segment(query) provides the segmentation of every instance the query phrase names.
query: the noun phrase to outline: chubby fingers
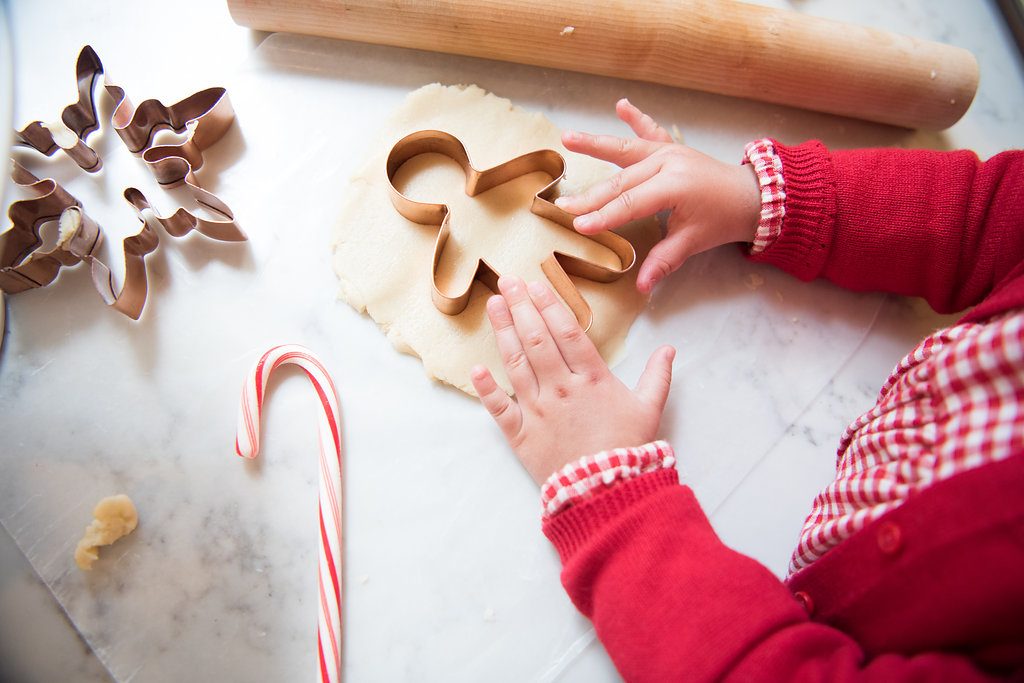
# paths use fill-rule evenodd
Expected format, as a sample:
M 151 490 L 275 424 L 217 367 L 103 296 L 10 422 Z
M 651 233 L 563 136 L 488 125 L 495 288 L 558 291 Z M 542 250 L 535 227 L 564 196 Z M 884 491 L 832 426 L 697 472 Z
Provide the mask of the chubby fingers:
M 578 216 L 573 221 L 573 227 L 582 234 L 593 234 L 622 226 L 631 221 L 651 216 L 663 209 L 671 208 L 675 202 L 674 191 L 671 180 L 656 173 L 637 185 L 618 193 L 605 204 L 596 209 Z
M 650 358 L 636 386 L 635 393 L 650 404 L 656 406 L 659 412 L 663 411 L 668 395 L 671 384 L 672 374 L 672 364 L 676 354 L 675 349 L 671 346 L 665 345 L 657 349 Z
M 500 291 L 510 310 L 516 333 L 534 374 L 538 385 L 547 379 L 568 373 L 568 368 L 544 320 L 530 296 L 522 279 L 512 276 L 501 276 L 498 283 Z
M 512 442 L 522 428 L 522 413 L 517 403 L 513 400 L 498 386 L 491 373 L 485 366 L 477 365 L 471 371 L 471 379 L 474 387 L 481 401 L 508 440 Z
M 564 211 L 581 216 L 601 208 L 625 192 L 650 179 L 660 171 L 662 161 L 658 156 L 652 156 L 626 168 L 605 180 L 598 182 L 580 194 L 556 198 L 555 204 Z M 581 229 L 581 225 L 576 225 L 574 220 L 574 227 Z
M 649 156 L 663 147 L 665 143 L 651 141 L 639 138 L 623 138 L 607 135 L 595 135 L 573 131 L 563 131 L 562 136 L 562 143 L 569 150 L 614 163 L 622 168 L 636 163 Z
M 674 143 L 674 138 L 651 117 L 632 104 L 625 98 L 621 98 L 616 105 L 616 112 L 619 118 L 628 125 L 638 137 L 655 142 Z
M 488 317 L 495 334 L 496 343 L 506 371 L 515 393 L 520 397 L 537 395 L 538 382 L 515 328 L 511 312 L 503 296 L 493 296 L 488 299 L 486 306 Z
M 639 269 L 637 275 L 637 289 L 648 295 L 658 283 L 681 266 L 687 258 L 707 248 L 706 246 L 702 248 L 699 242 L 697 226 L 684 226 L 674 229 L 670 218 L 669 232 L 667 236 L 652 247 Z
M 594 345 L 571 312 L 562 304 L 548 287 L 538 282 L 529 283 L 528 290 L 531 297 L 550 331 L 560 353 L 570 371 L 576 374 L 593 375 L 607 370 L 607 366 Z

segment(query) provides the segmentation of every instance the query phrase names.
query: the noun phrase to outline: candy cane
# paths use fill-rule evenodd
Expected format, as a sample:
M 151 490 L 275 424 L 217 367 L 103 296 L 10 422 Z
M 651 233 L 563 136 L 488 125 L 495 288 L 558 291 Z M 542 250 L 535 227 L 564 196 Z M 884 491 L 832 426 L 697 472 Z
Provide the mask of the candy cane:
M 318 643 L 318 681 L 334 683 L 341 680 L 341 607 L 342 601 L 341 578 L 342 561 L 341 548 L 341 470 L 339 409 L 334 385 L 323 365 L 309 350 L 301 346 L 289 344 L 276 346 L 264 353 L 247 377 L 242 391 L 235 445 L 236 454 L 251 459 L 258 455 L 261 415 L 267 382 L 274 369 L 283 364 L 296 364 L 306 373 L 318 395 L 321 408 L 318 412 L 319 455 L 319 541 L 318 546 L 319 582 Z

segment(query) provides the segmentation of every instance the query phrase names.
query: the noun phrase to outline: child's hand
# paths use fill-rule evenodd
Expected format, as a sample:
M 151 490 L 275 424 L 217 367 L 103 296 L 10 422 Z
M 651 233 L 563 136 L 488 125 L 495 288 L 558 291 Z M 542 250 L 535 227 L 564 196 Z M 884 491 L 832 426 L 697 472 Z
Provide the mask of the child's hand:
M 581 234 L 591 234 L 618 227 L 630 221 L 652 215 L 662 210 L 670 210 L 666 237 L 652 249 L 639 270 L 636 284 L 640 291 L 648 294 L 656 283 L 675 270 L 690 256 L 729 242 L 753 242 L 760 215 L 760 190 L 753 169 L 744 166 L 725 164 L 683 145 L 675 144 L 670 135 L 653 120 L 623 98 L 616 105 L 617 115 L 631 127 L 638 137 L 629 139 L 566 131 L 561 140 L 567 149 L 612 162 L 623 168 L 621 172 L 578 195 L 558 198 L 555 203 L 564 210 L 577 215 L 573 225 Z
M 499 281 L 500 294 L 489 298 L 487 311 L 506 370 L 516 394 L 515 400 L 506 395 L 486 368 L 479 365 L 472 370 L 472 382 L 482 402 L 502 430 L 516 454 L 538 485 L 561 467 L 585 455 L 613 448 L 637 446 L 654 440 L 670 386 L 674 348 L 665 345 L 654 352 L 633 392 L 614 376 L 572 314 L 545 285 L 531 283 L 528 288 L 520 278 L 502 277 Z

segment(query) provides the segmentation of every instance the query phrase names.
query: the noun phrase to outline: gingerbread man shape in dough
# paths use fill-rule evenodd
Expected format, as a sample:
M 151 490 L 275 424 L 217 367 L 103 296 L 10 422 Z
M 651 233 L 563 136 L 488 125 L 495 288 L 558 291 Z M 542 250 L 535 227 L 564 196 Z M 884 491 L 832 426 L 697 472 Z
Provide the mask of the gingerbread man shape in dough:
M 567 231 L 564 247 L 542 256 L 540 267 L 553 288 L 571 310 L 583 328 L 588 330 L 593 321 L 592 311 L 571 280 L 570 275 L 601 282 L 614 281 L 630 270 L 635 260 L 635 250 L 627 239 L 610 232 L 589 236 L 579 235 L 572 227 L 573 216 L 555 206 L 552 201 L 565 171 L 564 158 L 553 150 L 537 150 L 483 171 L 474 168 L 462 143 L 455 137 L 442 131 L 425 130 L 408 134 L 393 146 L 386 163 L 391 201 L 397 211 L 410 222 L 439 227 L 432 258 L 432 299 L 437 309 L 449 315 L 457 315 L 467 308 L 474 280 L 496 292 L 499 272 L 495 265 L 503 248 L 514 246 L 518 237 L 514 232 L 524 226 L 523 215 L 537 217 L 550 228 Z M 499 241 L 502 247 L 492 248 L 490 254 L 480 254 L 468 238 L 471 225 L 463 225 L 451 206 L 454 201 L 438 203 L 413 199 L 396 187 L 400 170 L 413 159 L 427 154 L 438 154 L 449 158 L 460 167 L 465 177 L 464 196 L 476 199 L 474 211 L 467 211 L 463 201 L 463 212 L 474 213 L 475 224 L 492 223 L 505 232 Z M 521 199 L 525 191 L 530 198 L 529 213 L 524 212 Z

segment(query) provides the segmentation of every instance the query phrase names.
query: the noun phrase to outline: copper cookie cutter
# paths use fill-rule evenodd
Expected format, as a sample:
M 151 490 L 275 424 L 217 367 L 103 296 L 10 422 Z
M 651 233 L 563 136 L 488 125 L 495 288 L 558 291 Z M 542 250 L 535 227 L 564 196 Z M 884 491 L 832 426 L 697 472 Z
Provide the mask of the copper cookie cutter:
M 4 266 L 0 271 L 0 286 L 8 295 L 49 284 L 56 278 L 61 267 L 75 265 L 98 249 L 102 241 L 102 234 L 96 224 L 82 212 L 80 202 L 52 179 L 39 179 L 18 163 L 12 161 L 11 180 L 37 196 L 12 203 L 8 213 L 14 226 L 0 237 L 0 263 Z M 46 221 L 62 219 L 66 214 L 56 243 L 51 250 L 42 250 L 39 229 Z
M 13 226 L 0 237 L 0 288 L 9 295 L 50 284 L 58 276 L 60 268 L 84 262 L 89 265 L 94 286 L 106 304 L 137 320 L 145 303 L 148 287 L 144 257 L 156 249 L 159 243 L 159 236 L 145 220 L 139 233 L 123 240 L 125 271 L 122 287 L 117 291 L 110 268 L 94 255 L 102 243 L 103 234 L 98 224 L 84 212 L 79 201 L 52 179 L 39 179 L 19 164 L 13 162 L 12 179 L 38 196 L 12 203 L 9 213 Z M 39 228 L 49 220 L 58 220 L 59 234 L 56 244 L 49 250 L 43 251 Z
M 393 146 L 387 159 L 386 168 L 391 202 L 400 215 L 415 223 L 440 227 L 433 251 L 431 274 L 433 303 L 442 313 L 455 316 L 465 310 L 470 299 L 473 282 L 479 282 L 497 294 L 499 273 L 483 258 L 479 258 L 474 276 L 465 290 L 454 294 L 441 291 L 437 281 L 438 268 L 450 234 L 449 221 L 451 212 L 447 205 L 413 200 L 399 192 L 394 184 L 395 175 L 406 162 L 419 155 L 433 153 L 449 157 L 461 166 L 465 174 L 465 193 L 473 197 L 520 176 L 540 171 L 551 177 L 552 181 L 534 195 L 530 211 L 577 234 L 573 226 L 575 216 L 557 207 L 552 201 L 565 172 L 565 159 L 556 151 L 547 149 L 530 152 L 486 170 L 474 169 L 463 143 L 451 134 L 436 130 L 422 130 L 407 135 Z M 612 232 L 584 236 L 608 249 L 619 259 L 619 267 L 609 267 L 555 250 L 540 266 L 553 288 L 567 305 L 583 328 L 588 331 L 594 319 L 592 310 L 571 279 L 570 275 L 604 283 L 615 281 L 631 269 L 636 259 L 635 249 L 628 240 Z
M 146 220 L 145 210 L 173 237 L 181 237 L 194 230 L 218 241 L 246 241 L 229 207 L 215 195 L 203 189 L 193 173 L 203 165 L 203 151 L 220 139 L 233 123 L 234 113 L 224 88 L 208 88 L 168 107 L 151 98 L 134 107 L 122 88 L 110 82 L 94 49 L 85 45 L 76 64 L 79 99 L 61 112 L 63 127 L 35 121 L 16 133 L 16 142 L 50 156 L 60 149 L 82 169 L 93 174 L 102 168 L 102 159 L 87 143 L 87 137 L 99 127 L 94 91 L 99 75 L 104 74 L 104 87 L 115 103 L 111 119 L 113 129 L 133 154 L 140 155 L 161 186 L 171 188 L 185 184 L 193 198 L 225 219 L 200 218 L 182 207 L 166 217 L 157 214 L 141 191 L 132 187 L 124 189 L 124 198 L 132 205 L 143 224 L 139 233 L 124 239 L 125 277 L 120 293 L 116 291 L 109 268 L 93 256 L 102 241 L 102 230 L 84 212 L 80 202 L 52 179 L 39 179 L 14 161 L 12 179 L 38 196 L 13 203 L 8 212 L 13 227 L 0 235 L 0 289 L 11 294 L 50 284 L 61 268 L 83 261 L 89 262 L 95 287 L 107 304 L 136 320 L 141 314 L 147 294 L 147 278 L 144 257 L 159 246 L 159 237 Z M 59 219 L 60 233 L 56 247 L 42 253 L 39 229 L 44 222 Z M 152 144 L 156 133 L 167 128 L 184 137 L 170 144 Z

